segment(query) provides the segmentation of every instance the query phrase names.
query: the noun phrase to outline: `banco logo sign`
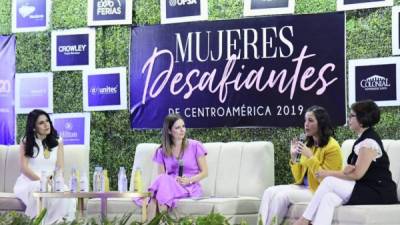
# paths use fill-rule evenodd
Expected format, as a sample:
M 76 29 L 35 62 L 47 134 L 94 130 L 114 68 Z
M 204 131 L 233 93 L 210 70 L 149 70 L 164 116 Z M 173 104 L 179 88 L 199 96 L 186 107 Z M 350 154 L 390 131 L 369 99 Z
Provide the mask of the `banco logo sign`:
M 379 75 L 374 75 L 362 80 L 361 79 L 360 85 L 363 89 L 367 91 L 378 90 L 386 90 L 391 86 L 388 80 L 389 79 Z
M 96 10 L 97 15 L 105 16 L 110 15 L 117 15 L 121 14 L 122 10 L 122 6 L 120 0 L 99 0 L 97 3 L 97 12 Z
M 19 15 L 23 18 L 27 18 L 27 17 L 31 19 L 40 19 L 44 18 L 45 15 L 43 14 L 34 14 L 35 10 L 36 12 L 36 7 L 34 6 L 29 5 L 25 4 L 26 5 L 22 5 L 18 10 Z
M 22 6 L 18 9 L 18 13 L 24 18 L 32 14 L 32 13 L 37 9 L 33 6 L 24 5 Z
M 77 45 L 67 45 L 59 46 L 58 49 L 59 52 L 64 54 L 65 55 L 79 55 L 80 53 L 85 51 L 87 46 L 86 44 L 81 44 Z
M 197 4 L 197 0 L 169 0 L 169 4 L 171 7 L 180 6 L 188 5 Z
M 100 94 L 102 95 L 106 95 L 117 94 L 118 92 L 118 86 L 120 85 L 112 86 L 108 86 L 108 85 L 105 87 L 98 87 L 94 86 L 89 89 L 91 94 L 94 95 Z

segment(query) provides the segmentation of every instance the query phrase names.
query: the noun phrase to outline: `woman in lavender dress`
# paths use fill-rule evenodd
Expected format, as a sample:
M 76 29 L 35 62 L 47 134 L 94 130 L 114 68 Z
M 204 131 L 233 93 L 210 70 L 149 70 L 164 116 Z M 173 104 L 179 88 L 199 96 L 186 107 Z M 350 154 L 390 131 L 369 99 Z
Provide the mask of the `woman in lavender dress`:
M 164 120 L 162 135 L 161 145 L 154 155 L 153 160 L 158 166 L 158 171 L 159 175 L 148 189 L 151 193 L 151 199 L 149 205 L 149 218 L 154 217 L 157 211 L 164 211 L 176 207 L 177 200 L 181 198 L 201 197 L 202 191 L 199 181 L 208 176 L 208 169 L 206 159 L 207 152 L 203 146 L 199 141 L 188 139 L 185 137 L 186 131 L 185 124 L 183 118 L 177 114 L 169 114 Z M 179 165 L 181 165 L 182 171 L 182 176 L 179 176 Z

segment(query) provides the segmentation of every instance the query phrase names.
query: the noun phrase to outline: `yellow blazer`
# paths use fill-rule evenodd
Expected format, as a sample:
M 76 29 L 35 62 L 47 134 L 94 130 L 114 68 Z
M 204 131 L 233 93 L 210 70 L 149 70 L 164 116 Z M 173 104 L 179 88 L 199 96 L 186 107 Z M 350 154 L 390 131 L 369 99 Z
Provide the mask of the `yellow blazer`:
M 304 177 L 307 172 L 307 177 L 310 190 L 314 193 L 318 187 L 320 182 L 316 177 L 315 174 L 318 170 L 322 169 L 327 170 L 342 170 L 342 155 L 340 147 L 338 143 L 334 138 L 330 137 L 327 145 L 323 147 L 318 147 L 314 146 L 310 149 L 313 153 L 313 156 L 309 158 L 303 155 L 301 157 L 299 163 L 292 163 L 290 160 L 291 171 L 295 181 L 295 184 L 303 184 Z

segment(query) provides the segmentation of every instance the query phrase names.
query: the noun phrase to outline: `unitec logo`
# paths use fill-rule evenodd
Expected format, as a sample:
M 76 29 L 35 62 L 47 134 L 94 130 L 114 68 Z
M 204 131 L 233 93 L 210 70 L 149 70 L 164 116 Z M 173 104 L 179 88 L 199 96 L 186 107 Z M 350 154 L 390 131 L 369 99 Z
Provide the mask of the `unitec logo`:
M 171 7 L 175 7 L 176 5 L 180 6 L 187 5 L 197 4 L 197 0 L 169 0 L 169 4 Z
M 379 75 L 374 75 L 372 76 L 371 76 L 366 79 L 361 80 L 360 85 L 365 90 L 386 90 L 391 86 L 388 80 L 389 79 Z
M 101 94 L 107 95 L 112 94 L 117 94 L 118 92 L 118 86 L 120 85 L 112 86 L 108 86 L 108 85 L 105 87 L 98 87 L 94 86 L 89 89 L 89 91 L 92 95 Z

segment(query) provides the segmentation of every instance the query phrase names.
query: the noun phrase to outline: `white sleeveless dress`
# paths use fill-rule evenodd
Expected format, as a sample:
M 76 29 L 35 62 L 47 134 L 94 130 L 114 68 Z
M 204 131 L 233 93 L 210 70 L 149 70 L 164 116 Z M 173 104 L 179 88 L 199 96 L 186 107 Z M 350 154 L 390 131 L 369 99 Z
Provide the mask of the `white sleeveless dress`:
M 44 224 L 51 224 L 55 222 L 60 221 L 64 218 L 69 221 L 73 220 L 75 218 L 76 204 L 76 199 L 67 199 L 48 198 L 43 200 L 43 207 L 48 209 L 44 220 Z M 22 173 L 17 179 L 14 188 L 14 192 L 17 198 L 19 198 L 26 206 L 25 214 L 33 219 L 37 214 L 37 199 L 32 196 L 32 192 L 38 192 L 40 189 L 40 180 L 32 181 Z M 44 158 L 44 149 L 40 140 L 36 138 L 36 142 L 39 147 L 40 148 L 34 147 L 34 158 L 29 158 L 28 163 L 29 167 L 36 175 L 40 177 L 42 171 L 46 171 L 47 174 L 52 174 L 56 167 L 57 153 L 57 147 L 52 148 L 49 159 Z M 64 190 L 69 190 L 67 186 L 64 186 Z M 36 155 L 39 150 L 38 156 Z

